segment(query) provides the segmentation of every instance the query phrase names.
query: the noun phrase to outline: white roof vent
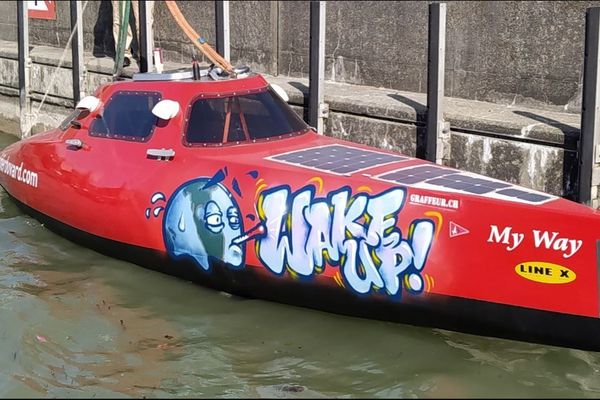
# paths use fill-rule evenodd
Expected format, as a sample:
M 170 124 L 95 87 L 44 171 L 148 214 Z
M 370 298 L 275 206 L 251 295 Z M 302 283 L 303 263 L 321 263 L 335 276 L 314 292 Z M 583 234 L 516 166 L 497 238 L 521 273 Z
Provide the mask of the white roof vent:
M 159 118 L 165 120 L 169 120 L 177 115 L 180 109 L 180 106 L 178 102 L 171 100 L 166 99 L 162 100 L 155 105 L 152 110 L 152 113 Z

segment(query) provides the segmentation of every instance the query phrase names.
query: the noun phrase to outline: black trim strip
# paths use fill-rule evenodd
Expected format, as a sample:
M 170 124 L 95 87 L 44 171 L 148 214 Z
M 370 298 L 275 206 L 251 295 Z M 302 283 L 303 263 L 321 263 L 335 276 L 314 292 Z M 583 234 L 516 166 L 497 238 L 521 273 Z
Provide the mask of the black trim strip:
M 589 350 L 600 351 L 600 319 L 584 317 L 435 294 L 427 294 L 416 296 L 405 295 L 400 302 L 383 301 L 381 297 L 360 297 L 334 283 L 314 285 L 309 282 L 277 277 L 271 274 L 266 274 L 256 268 L 245 268 L 235 271 L 223 265 L 213 266 L 210 273 L 206 273 L 189 260 L 173 260 L 164 252 L 126 244 L 93 235 L 65 224 L 39 212 L 9 195 L 23 211 L 37 219 L 53 231 L 79 244 L 93 249 L 106 255 L 121 259 L 158 271 L 186 279 L 214 289 L 240 296 L 267 300 L 345 315 L 439 328 L 473 334 Z

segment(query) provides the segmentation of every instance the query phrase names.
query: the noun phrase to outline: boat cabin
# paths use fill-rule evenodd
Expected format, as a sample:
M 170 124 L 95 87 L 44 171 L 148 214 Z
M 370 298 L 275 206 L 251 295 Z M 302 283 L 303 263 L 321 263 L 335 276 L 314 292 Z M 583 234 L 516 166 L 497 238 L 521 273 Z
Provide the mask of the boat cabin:
M 290 99 L 281 87 L 269 83 L 259 74 L 251 73 L 247 68 L 239 71 L 234 77 L 222 77 L 213 70 L 203 70 L 198 73 L 188 70 L 180 70 L 162 73 L 136 73 L 132 80 L 115 82 L 99 87 L 94 95 L 85 97 L 77 104 L 76 108 L 60 125 L 59 129 L 65 131 L 71 126 L 88 128 L 90 136 L 140 142 L 149 141 L 156 127 L 166 126 L 173 119 L 181 133 L 183 146 L 221 146 L 272 140 L 301 134 L 311 129 L 286 102 Z

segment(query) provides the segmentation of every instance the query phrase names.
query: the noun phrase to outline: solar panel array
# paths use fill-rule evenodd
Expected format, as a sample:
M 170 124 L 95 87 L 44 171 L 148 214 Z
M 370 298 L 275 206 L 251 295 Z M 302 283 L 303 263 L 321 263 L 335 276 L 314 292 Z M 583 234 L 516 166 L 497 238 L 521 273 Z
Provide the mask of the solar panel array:
M 347 146 L 335 144 L 321 147 L 299 150 L 268 157 L 267 159 L 326 172 L 341 174 L 348 174 L 373 167 L 387 164 L 398 161 L 408 160 L 410 158 L 402 156 L 389 154 Z
M 505 200 L 531 204 L 540 204 L 557 198 L 548 194 L 538 192 L 504 182 L 474 174 L 440 166 L 427 164 L 397 169 L 372 177 L 376 179 L 419 188 L 464 193 Z M 408 157 L 337 144 L 320 147 L 298 150 L 272 156 L 265 159 L 325 172 L 343 175 L 354 173 L 366 169 L 400 161 L 412 160 Z
M 504 182 L 469 173 L 432 165 L 422 165 L 399 169 L 376 176 L 376 179 L 427 189 L 454 191 L 494 198 L 537 204 L 552 200 L 554 196 L 532 191 Z

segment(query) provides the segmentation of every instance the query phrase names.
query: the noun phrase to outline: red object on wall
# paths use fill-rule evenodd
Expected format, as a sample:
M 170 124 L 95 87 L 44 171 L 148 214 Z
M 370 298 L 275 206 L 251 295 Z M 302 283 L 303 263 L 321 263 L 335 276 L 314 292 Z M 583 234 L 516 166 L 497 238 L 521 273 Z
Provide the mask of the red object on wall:
M 55 1 L 43 0 L 36 0 L 32 1 L 27 1 L 28 15 L 29 18 L 42 19 L 52 20 L 56 20 L 56 6 Z

